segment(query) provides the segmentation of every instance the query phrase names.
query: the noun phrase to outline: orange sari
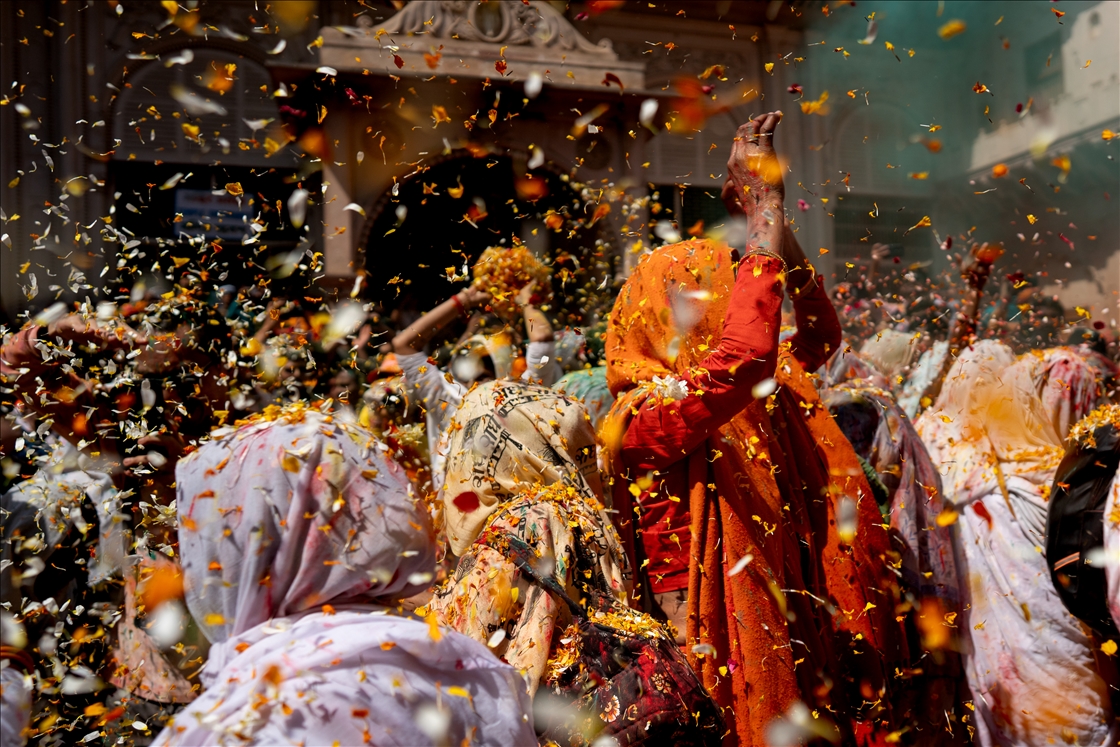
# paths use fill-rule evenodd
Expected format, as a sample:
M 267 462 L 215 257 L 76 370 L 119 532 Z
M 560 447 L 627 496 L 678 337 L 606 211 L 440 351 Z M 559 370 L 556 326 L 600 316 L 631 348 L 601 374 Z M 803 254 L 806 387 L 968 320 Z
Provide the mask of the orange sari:
M 688 241 L 659 249 L 639 264 L 623 289 L 611 315 L 606 342 L 609 385 L 618 398 L 601 431 L 620 535 L 632 557 L 642 548 L 641 505 L 660 481 L 686 485 L 690 525 L 687 647 L 691 662 L 724 712 L 731 734 L 725 744 L 764 745 L 767 726 L 800 700 L 811 709 L 831 709 L 844 740 L 866 742 L 890 729 L 886 690 L 893 663 L 905 660 L 905 643 L 893 614 L 899 595 L 883 521 L 854 452 L 822 404 L 799 358 L 816 366 L 814 327 L 824 305 L 795 307 L 800 332 L 788 343 L 777 344 L 782 279 L 777 261 L 757 256 L 747 258 L 738 273 L 729 247 L 707 241 Z M 720 348 L 725 332 L 736 337 L 728 345 L 742 358 L 730 361 Z M 666 396 L 666 379 L 682 382 L 689 394 Z M 634 455 L 658 448 L 656 436 L 671 444 L 649 461 Z M 754 386 L 772 375 L 778 388 L 769 395 Z M 642 435 L 636 448 L 629 429 Z

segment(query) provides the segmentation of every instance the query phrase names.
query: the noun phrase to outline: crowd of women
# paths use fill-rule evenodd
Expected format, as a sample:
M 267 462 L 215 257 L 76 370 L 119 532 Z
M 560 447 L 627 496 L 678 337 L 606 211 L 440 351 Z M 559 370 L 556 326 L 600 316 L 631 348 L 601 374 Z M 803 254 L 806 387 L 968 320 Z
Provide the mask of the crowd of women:
M 300 324 L 279 325 L 284 303 L 260 304 L 259 327 L 246 333 L 235 324 L 254 299 L 215 303 L 197 275 L 131 308 L 104 306 L 35 319 L 6 336 L 0 359 L 5 407 L 0 743 L 20 744 L 303 745 L 770 745 L 1117 744 L 1120 498 L 1116 365 L 1092 330 L 1072 330 L 1065 343 L 1016 354 L 982 317 L 978 298 L 999 252 L 978 246 L 961 261 L 965 295 L 942 339 L 920 351 L 912 331 L 880 324 L 858 350 L 786 219 L 782 175 L 771 143 L 782 115 L 773 112 L 741 126 L 732 146 L 723 200 L 748 226 L 744 247 L 697 238 L 652 249 L 626 279 L 600 333 L 554 332 L 543 276 L 524 246 L 487 250 L 474 284 L 420 317 L 401 321 L 381 349 L 370 325 L 337 337 L 334 364 L 273 353 L 260 378 L 262 348 L 309 334 Z M 478 333 L 479 311 L 507 310 L 501 333 Z M 432 344 L 464 321 L 468 330 L 438 359 Z

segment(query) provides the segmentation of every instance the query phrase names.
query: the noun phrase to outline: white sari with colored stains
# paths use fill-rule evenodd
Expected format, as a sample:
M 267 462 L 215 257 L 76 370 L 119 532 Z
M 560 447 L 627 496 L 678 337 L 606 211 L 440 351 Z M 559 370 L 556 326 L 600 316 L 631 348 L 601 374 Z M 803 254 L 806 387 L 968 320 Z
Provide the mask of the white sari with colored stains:
M 1114 621 L 1120 628 L 1120 470 L 1109 487 L 1109 495 L 1105 506 L 1104 523 L 1104 545 L 1106 564 L 1105 568 L 1108 608 Z
M 970 647 L 964 652 L 966 673 L 973 698 L 976 743 L 985 747 L 1032 747 L 1052 744 L 1115 745 L 1117 739 L 1107 687 L 1097 668 L 1091 642 L 1080 622 L 1068 613 L 1054 589 L 1044 552 L 1048 496 L 1070 426 L 1096 405 L 1098 390 L 1092 369 L 1077 353 L 1061 348 L 1016 359 L 1002 343 L 982 341 L 963 353 L 952 367 L 936 405 L 917 419 L 918 430 L 943 477 L 945 496 L 958 514 L 968 608 L 955 623 Z

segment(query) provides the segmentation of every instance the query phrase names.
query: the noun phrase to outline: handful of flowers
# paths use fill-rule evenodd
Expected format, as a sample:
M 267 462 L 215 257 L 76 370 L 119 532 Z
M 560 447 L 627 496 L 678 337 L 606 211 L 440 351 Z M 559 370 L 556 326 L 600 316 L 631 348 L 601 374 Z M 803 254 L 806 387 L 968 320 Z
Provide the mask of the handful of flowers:
M 475 282 L 491 294 L 490 308 L 498 315 L 511 320 L 521 311 L 517 298 L 518 292 L 531 283 L 535 283 L 536 294 L 530 302 L 537 306 L 550 296 L 549 269 L 535 257 L 528 248 L 520 244 L 509 247 L 496 246 L 486 249 L 474 266 L 472 272 Z

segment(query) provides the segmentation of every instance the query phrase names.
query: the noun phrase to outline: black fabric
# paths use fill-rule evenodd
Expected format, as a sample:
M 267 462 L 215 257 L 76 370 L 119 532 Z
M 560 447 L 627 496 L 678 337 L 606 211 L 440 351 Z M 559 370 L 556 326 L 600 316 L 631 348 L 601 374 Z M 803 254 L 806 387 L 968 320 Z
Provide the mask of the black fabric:
M 1113 638 L 1120 635 L 1108 609 L 1105 569 L 1085 563 L 1089 552 L 1102 547 L 1106 505 L 1110 486 L 1120 464 L 1120 433 L 1114 425 L 1108 424 L 1097 429 L 1093 436 L 1095 448 L 1083 444 L 1068 451 L 1057 471 L 1048 509 L 1046 556 L 1055 587 L 1062 601 L 1070 612 L 1103 636 Z
M 859 462 L 882 514 L 885 519 L 889 519 L 890 509 L 891 493 L 884 484 L 878 473 L 872 465 L 864 458 L 857 454 L 857 458 Z

